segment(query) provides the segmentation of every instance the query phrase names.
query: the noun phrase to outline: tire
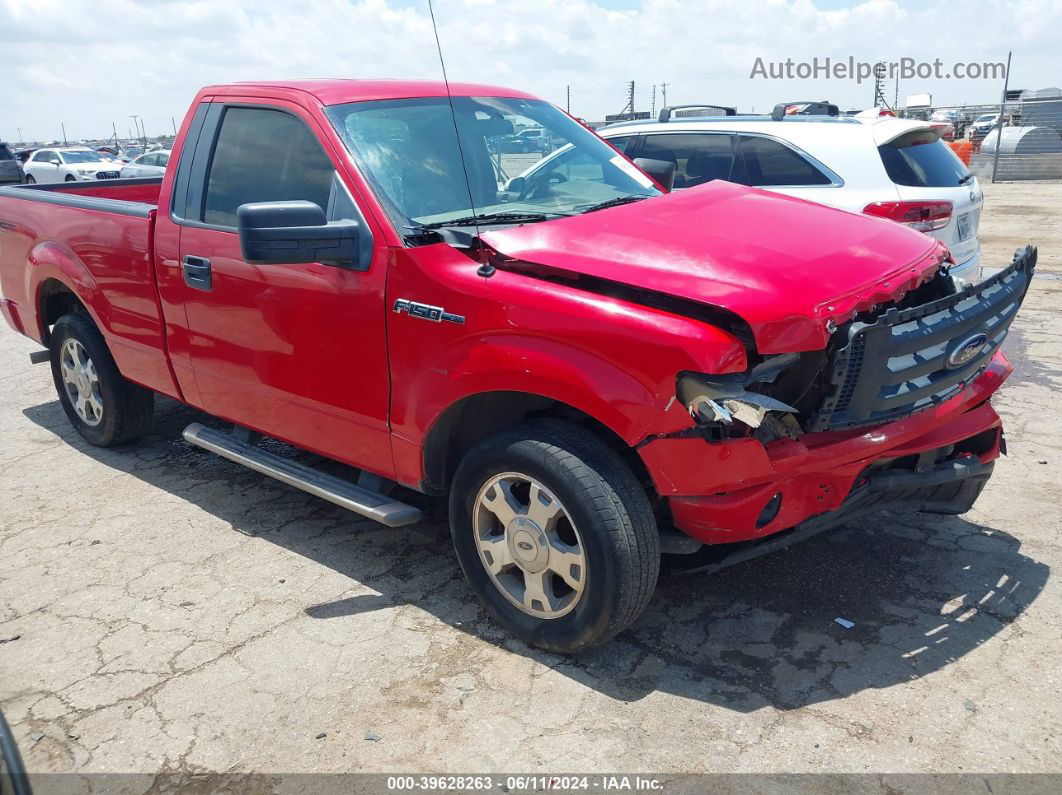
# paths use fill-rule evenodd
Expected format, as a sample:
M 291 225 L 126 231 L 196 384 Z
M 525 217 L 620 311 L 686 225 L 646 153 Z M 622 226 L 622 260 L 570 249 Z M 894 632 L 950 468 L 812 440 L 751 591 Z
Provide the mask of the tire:
M 524 145 L 521 149 L 522 154 L 526 154 L 530 153 L 530 148 L 526 145 Z
M 78 179 L 74 176 L 69 174 L 65 177 L 64 181 L 67 182 L 76 182 L 77 180 Z
M 656 522 L 645 490 L 622 460 L 594 435 L 575 425 L 546 419 L 500 431 L 479 442 L 463 458 L 453 480 L 450 497 L 451 534 L 462 571 L 490 614 L 504 629 L 533 646 L 555 652 L 572 653 L 602 644 L 632 624 L 651 598 L 661 566 Z M 500 506 L 505 488 L 519 508 L 505 526 L 488 505 Z M 541 516 L 552 512 L 556 518 L 544 523 Z
M 94 445 L 104 447 L 134 440 L 149 430 L 153 417 L 154 392 L 127 380 L 120 373 L 102 335 L 88 315 L 83 312 L 63 315 L 54 325 L 50 341 L 52 374 L 61 405 L 73 426 L 85 439 Z M 71 376 L 75 383 L 67 382 Z
M 28 184 L 35 184 L 36 182 L 35 178 L 31 175 L 26 175 L 25 178 L 25 183 Z

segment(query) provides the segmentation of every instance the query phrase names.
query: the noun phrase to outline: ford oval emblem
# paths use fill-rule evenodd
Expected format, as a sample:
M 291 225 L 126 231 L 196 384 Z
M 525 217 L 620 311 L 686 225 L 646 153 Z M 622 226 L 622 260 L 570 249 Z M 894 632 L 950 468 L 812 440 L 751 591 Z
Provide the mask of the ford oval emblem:
M 960 367 L 973 359 L 981 352 L 988 342 L 987 334 L 983 333 L 973 335 L 959 343 L 949 355 L 947 359 L 947 363 L 950 368 L 955 368 Z

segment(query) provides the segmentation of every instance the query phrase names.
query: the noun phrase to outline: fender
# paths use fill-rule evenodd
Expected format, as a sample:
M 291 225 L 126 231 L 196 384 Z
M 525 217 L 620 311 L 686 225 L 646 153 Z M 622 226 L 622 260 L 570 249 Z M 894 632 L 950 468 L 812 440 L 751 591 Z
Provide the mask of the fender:
M 37 244 L 28 252 L 25 283 L 28 302 L 27 313 L 31 315 L 33 322 L 26 321 L 27 332 L 34 330 L 33 339 L 47 345 L 47 331 L 43 309 L 43 284 L 49 280 L 58 281 L 71 291 L 86 308 L 98 328 L 109 338 L 108 325 L 105 321 L 107 314 L 107 303 L 99 290 L 95 279 L 83 261 L 67 246 L 51 241 L 45 241 Z
M 454 405 L 474 395 L 511 392 L 541 397 L 567 405 L 595 419 L 631 447 L 650 434 L 665 434 L 690 427 L 688 411 L 675 400 L 676 378 L 680 372 L 741 372 L 748 366 L 744 347 L 734 335 L 703 320 L 583 289 L 576 285 L 549 282 L 525 273 L 500 269 L 488 279 L 480 277 L 468 257 L 442 243 L 396 252 L 388 278 L 388 331 L 392 380 L 391 419 L 396 469 L 402 483 L 420 483 L 423 468 L 422 449 L 429 433 Z M 438 310 L 438 317 L 406 311 L 407 302 L 417 302 Z M 454 316 L 450 322 L 443 321 L 443 313 Z
M 129 313 L 119 312 L 87 264 L 68 246 L 52 241 L 43 241 L 33 246 L 27 254 L 25 281 L 28 309 L 33 318 L 25 321 L 27 334 L 43 345 L 48 345 L 47 319 L 44 313 L 45 285 L 51 279 L 65 286 L 79 300 L 103 335 L 119 370 L 127 379 L 179 400 L 183 399 L 174 379 L 160 336 L 163 332 L 161 325 L 142 334 L 140 339 L 135 339 L 129 326 Z
M 518 393 L 556 402 L 574 408 L 597 421 L 632 448 L 650 434 L 665 434 L 691 427 L 689 412 L 674 398 L 674 372 L 649 386 L 620 365 L 595 353 L 543 336 L 499 332 L 465 339 L 441 352 L 440 357 L 413 383 L 407 383 L 394 392 L 392 438 L 397 480 L 417 488 L 426 478 L 425 443 L 454 408 L 468 398 L 487 394 Z

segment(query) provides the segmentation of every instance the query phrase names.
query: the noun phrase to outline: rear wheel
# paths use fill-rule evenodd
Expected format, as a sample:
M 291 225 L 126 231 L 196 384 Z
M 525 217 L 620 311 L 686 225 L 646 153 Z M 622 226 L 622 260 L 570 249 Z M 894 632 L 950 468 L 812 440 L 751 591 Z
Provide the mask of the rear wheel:
M 64 411 L 77 431 L 92 444 L 104 447 L 136 439 L 149 429 L 152 418 L 154 399 L 154 392 L 127 380 L 120 374 L 101 334 L 89 317 L 82 312 L 62 316 L 56 323 L 51 334 L 51 363 L 54 382 Z
M 26 184 L 35 184 L 36 182 L 35 178 L 31 175 L 26 175 L 25 180 Z
M 596 437 L 577 426 L 545 420 L 502 431 L 483 440 L 465 456 L 455 476 L 450 497 L 451 532 L 462 570 L 489 612 L 507 630 L 532 645 L 558 652 L 576 652 L 605 642 L 635 621 L 652 595 L 659 569 L 659 542 L 655 520 L 644 489 L 620 458 Z

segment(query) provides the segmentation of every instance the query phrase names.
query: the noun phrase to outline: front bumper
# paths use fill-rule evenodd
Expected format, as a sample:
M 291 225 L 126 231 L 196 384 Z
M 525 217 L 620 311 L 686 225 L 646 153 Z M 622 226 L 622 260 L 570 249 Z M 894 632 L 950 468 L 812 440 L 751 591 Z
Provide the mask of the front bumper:
M 968 509 L 991 473 L 990 464 L 999 455 L 1002 436 L 1001 420 L 987 401 L 1013 370 L 1003 355 L 997 352 L 983 372 L 958 394 L 935 407 L 903 419 L 865 429 L 808 434 L 797 440 L 781 440 L 765 446 L 752 438 L 710 443 L 700 438 L 658 438 L 638 449 L 659 493 L 668 499 L 675 527 L 705 543 L 724 543 L 754 540 L 799 525 L 808 519 L 840 509 L 851 497 L 872 484 L 901 483 L 902 489 L 942 486 L 922 501 L 939 511 L 960 512 Z M 956 489 L 950 498 L 952 486 L 967 479 L 980 485 Z M 938 483 L 942 475 L 933 470 L 949 471 L 948 484 Z

